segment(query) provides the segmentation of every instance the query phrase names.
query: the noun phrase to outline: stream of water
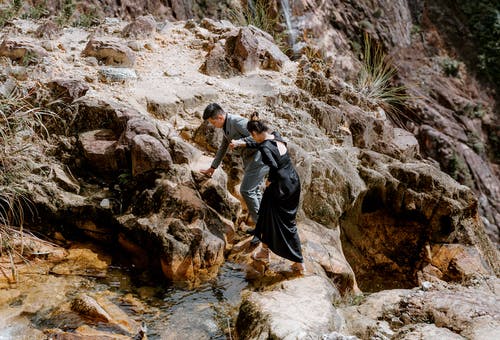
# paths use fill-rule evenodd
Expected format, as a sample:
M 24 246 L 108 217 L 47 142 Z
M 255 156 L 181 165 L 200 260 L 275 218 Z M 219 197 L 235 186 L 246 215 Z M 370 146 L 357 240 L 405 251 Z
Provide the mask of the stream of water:
M 140 321 L 146 323 L 148 339 L 179 339 L 183 338 L 198 339 L 226 339 L 228 334 L 233 328 L 234 321 L 241 299 L 241 292 L 247 285 L 245 274 L 238 265 L 227 262 L 221 268 L 219 274 L 214 280 L 205 283 L 194 289 L 184 289 L 168 285 L 152 286 L 145 285 L 136 278 L 131 277 L 129 273 L 120 267 L 111 267 L 106 278 L 98 280 L 95 289 L 111 290 L 120 296 L 131 293 L 139 297 L 140 301 L 151 307 L 151 311 L 140 315 Z M 116 300 L 117 304 L 131 315 L 130 306 Z
M 84 293 L 90 296 L 106 296 L 108 300 L 124 311 L 131 319 L 146 326 L 148 339 L 230 339 L 229 333 L 234 339 L 234 325 L 241 300 L 241 292 L 249 285 L 245 279 L 245 273 L 239 265 L 227 261 L 221 268 L 217 277 L 193 289 L 184 289 L 170 284 L 159 278 L 153 281 L 147 274 L 134 272 L 129 265 L 109 265 L 106 277 L 99 278 L 89 277 L 47 275 L 47 280 L 52 281 L 48 295 L 38 294 L 38 300 L 59 294 L 64 295 L 69 302 L 79 294 Z M 85 319 L 76 313 L 55 309 L 41 309 L 37 313 L 14 319 L 7 324 L 0 323 L 0 339 L 35 339 L 30 335 L 33 329 L 44 330 L 57 328 L 69 333 L 86 324 L 97 330 L 116 334 L 117 330 L 114 325 Z M 0 311 L 0 318 L 2 318 L 2 311 L 7 313 L 17 306 L 21 307 L 27 303 L 24 294 Z M 61 287 L 67 287 L 70 281 L 73 288 L 66 290 Z
M 292 9 L 288 0 L 281 0 L 281 9 L 282 7 L 284 17 L 288 32 L 289 44 L 295 56 L 298 52 L 298 51 L 296 43 L 296 32 L 293 26 L 292 19 Z

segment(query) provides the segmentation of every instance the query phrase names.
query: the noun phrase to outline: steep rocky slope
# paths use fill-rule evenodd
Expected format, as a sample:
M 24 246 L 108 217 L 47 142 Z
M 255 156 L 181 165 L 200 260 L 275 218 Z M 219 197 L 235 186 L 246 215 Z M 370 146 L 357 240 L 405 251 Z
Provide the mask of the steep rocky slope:
M 457 96 L 471 100 L 481 99 L 481 90 L 464 95 L 460 80 L 445 78 L 428 57 L 419 61 L 421 75 L 409 66 L 419 48 L 425 51 L 429 46 L 415 42 L 408 25 L 387 28 L 393 20 L 381 20 L 382 41 L 399 47 L 400 78 L 407 83 L 425 76 L 431 88 L 408 86 L 414 101 L 407 132 L 389 121 L 382 107 L 366 99 L 353 85 L 357 70 L 355 54 L 348 46 L 351 32 L 347 16 L 373 12 L 366 6 L 331 2 L 312 13 L 318 18 L 335 17 L 340 22 L 325 37 L 333 38 L 332 63 L 305 58 L 292 62 L 275 46 L 272 37 L 259 29 L 210 20 L 170 22 L 144 17 L 130 23 L 113 18 L 90 30 L 70 27 L 61 29 L 42 22 L 15 20 L 5 31 L 0 51 L 2 58 L 2 96 L 9 96 L 15 86 L 58 113 L 57 123 L 49 126 L 54 145 L 51 164 L 41 164 L 25 182 L 39 211 L 34 226 L 59 239 L 87 238 L 127 251 L 135 266 L 161 272 L 168 280 L 193 284 L 213 276 L 226 258 L 247 265 L 248 278 L 265 292 L 250 292 L 244 299 L 236 325 L 243 338 L 331 335 L 335 339 L 335 332 L 364 338 L 374 334 L 386 336 L 431 332 L 467 337 L 499 331 L 495 304 L 467 317 L 471 324 L 448 324 L 440 318 L 425 318 L 442 306 L 424 307 L 426 299 L 434 300 L 456 290 L 464 293 L 464 300 L 497 298 L 498 254 L 486 235 L 480 212 L 492 211 L 497 178 L 490 172 L 486 157 L 466 152 L 490 177 L 477 174 L 477 182 L 490 190 L 485 199 L 478 199 L 472 190 L 440 171 L 438 164 L 420 154 L 435 152 L 434 143 L 449 141 L 448 148 L 470 151 L 462 141 L 452 138 L 465 133 L 465 122 L 456 123 L 450 108 L 444 109 L 443 100 L 450 98 L 446 91 L 439 96 L 426 97 L 440 86 L 459 91 Z M 262 268 L 248 259 L 252 249 L 240 229 L 244 227 L 241 203 L 235 196 L 240 174 L 238 157 L 230 154 L 211 180 L 198 174 L 207 164 L 222 135 L 200 120 L 204 105 L 217 100 L 227 111 L 246 116 L 257 109 L 286 137 L 304 187 L 299 224 L 309 276 L 295 280 L 284 262 L 274 257 L 272 267 L 262 274 Z M 341 310 L 330 303 L 358 293 L 419 286 L 434 289 L 422 297 L 418 289 L 386 292 L 399 307 L 382 317 L 368 312 L 366 325 L 358 325 L 354 311 L 363 314 L 363 307 Z M 293 309 L 279 307 L 293 295 L 298 307 L 309 306 L 311 320 L 289 324 Z M 379 3 L 392 16 L 410 19 L 410 9 L 398 3 Z M 305 16 L 313 2 L 305 2 L 301 8 Z M 423 326 L 422 322 L 436 323 L 436 328 Z M 449 313 L 458 314 L 468 303 Z M 442 154 L 435 156 L 442 163 L 447 160 Z M 451 151 L 443 147 L 438 151 L 448 155 Z M 409 311 L 407 300 L 417 307 Z

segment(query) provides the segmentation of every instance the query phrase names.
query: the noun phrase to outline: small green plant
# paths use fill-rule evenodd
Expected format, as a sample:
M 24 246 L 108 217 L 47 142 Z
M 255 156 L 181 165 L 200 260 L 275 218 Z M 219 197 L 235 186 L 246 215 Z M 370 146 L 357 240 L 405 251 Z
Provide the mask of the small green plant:
M 24 19 L 29 19 L 27 18 L 34 19 L 40 19 L 40 18 L 48 16 L 50 12 L 49 11 L 47 7 L 46 1 L 43 1 L 30 8 L 28 11 L 20 16 Z
M 118 181 L 119 185 L 124 186 L 126 186 L 132 179 L 132 174 L 129 172 L 125 172 L 127 173 L 123 173 L 118 176 Z
M 4 27 L 9 21 L 17 16 L 19 12 L 22 8 L 24 3 L 23 0 L 15 0 L 11 1 L 10 6 L 2 7 L 0 11 L 0 28 Z
M 413 25 L 412 26 L 411 31 L 411 35 L 413 35 L 421 33 L 422 30 L 420 25 L 416 24 L 415 24 Z
M 92 8 L 92 9 L 85 13 L 80 14 L 78 18 L 73 22 L 73 26 L 77 27 L 81 27 L 88 28 L 90 27 L 99 25 L 100 21 L 101 21 L 99 17 L 95 8 Z
M 442 60 L 441 65 L 442 68 L 445 75 L 449 77 L 457 77 L 459 74 L 459 67 L 460 63 L 456 60 L 450 58 L 446 58 Z
M 351 292 L 341 297 L 336 298 L 333 300 L 333 304 L 337 307 L 342 307 L 357 306 L 362 304 L 366 301 L 367 295 L 360 293 L 362 294 L 355 294 Z
M 75 11 L 76 7 L 76 6 L 73 1 L 74 0 L 64 0 L 62 7 L 61 13 L 59 15 L 56 19 L 56 22 L 61 26 L 68 24 L 71 20 Z
M 273 11 L 271 11 L 272 2 L 265 0 L 256 0 L 252 5 L 248 4 L 240 7 L 230 12 L 230 18 L 234 22 L 242 26 L 252 25 L 265 31 L 269 33 L 273 32 L 276 26 L 276 24 L 280 22 L 280 17 L 273 17 L 269 14 Z
M 357 79 L 356 88 L 358 92 L 364 99 L 383 107 L 391 121 L 399 126 L 404 126 L 402 116 L 404 116 L 402 109 L 406 106 L 405 102 L 409 99 L 404 86 L 397 86 L 393 83 L 397 70 L 393 63 L 391 58 L 384 52 L 380 44 L 372 41 L 368 34 L 365 34 L 363 50 L 363 57 L 360 72 Z
M 37 59 L 38 59 L 36 54 L 32 52 L 28 51 L 27 51 L 21 59 L 20 65 L 27 66 L 35 63 Z

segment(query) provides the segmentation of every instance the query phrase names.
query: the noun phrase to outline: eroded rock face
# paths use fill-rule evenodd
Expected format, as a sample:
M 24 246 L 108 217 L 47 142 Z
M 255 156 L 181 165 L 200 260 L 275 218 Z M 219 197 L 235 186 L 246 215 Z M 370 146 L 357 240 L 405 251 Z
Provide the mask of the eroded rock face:
M 144 251 L 140 254 L 131 247 L 127 247 L 133 251 L 132 256 L 141 256 L 146 252 L 150 262 L 161 266 L 162 271 L 167 278 L 174 281 L 187 281 L 193 283 L 213 275 L 224 260 L 224 252 L 226 241 L 233 234 L 232 223 L 221 219 L 200 197 L 196 191 L 184 185 L 179 185 L 167 180 L 162 180 L 153 191 L 147 191 L 141 194 L 134 208 L 133 215 L 125 215 L 119 219 L 127 232 L 122 238 Z
M 495 315 L 498 315 L 498 307 L 496 295 L 498 287 L 498 279 L 491 277 L 482 279 L 468 287 L 439 283 L 430 285 L 426 288 L 418 288 L 411 290 L 391 290 L 374 294 L 370 296 L 358 306 L 339 308 L 339 313 L 346 321 L 343 333 L 355 335 L 361 338 L 377 336 L 399 339 L 410 339 L 412 335 L 422 334 L 428 337 L 434 334 L 451 339 L 494 337 L 499 334 L 500 326 L 499 322 Z
M 62 79 L 57 79 L 48 83 L 47 85 L 51 90 L 54 97 L 61 99 L 67 102 L 71 102 L 85 95 L 89 89 L 88 85 L 82 81 L 69 79 L 66 80 Z
M 354 269 L 358 280 L 362 280 L 366 269 L 372 265 L 377 268 L 372 274 L 383 272 L 385 268 L 394 274 L 394 282 L 416 283 L 416 271 L 420 270 L 435 257 L 433 252 L 441 248 L 437 245 L 460 243 L 466 245 L 461 251 L 447 253 L 458 263 L 453 268 L 444 264 L 439 266 L 446 271 L 441 275 L 453 280 L 460 280 L 470 275 L 473 271 L 493 273 L 498 272 L 496 252 L 486 238 L 483 227 L 477 215 L 477 202 L 471 190 L 454 182 L 449 176 L 439 173 L 431 165 L 393 162 L 380 167 L 380 155 L 365 152 L 360 155 L 361 163 L 358 168 L 367 188 L 357 199 L 354 208 L 348 211 L 341 224 L 344 231 L 342 242 L 346 255 Z M 486 268 L 477 262 L 475 252 L 481 253 L 487 260 Z M 365 283 L 376 284 L 377 278 L 370 276 Z M 391 243 L 377 241 L 378 237 L 386 238 L 391 237 Z M 381 284 L 387 283 L 387 277 L 380 276 Z M 370 289 L 359 281 L 361 289 Z M 434 261 L 439 262 L 438 255 Z M 468 260 L 460 260 L 465 256 Z

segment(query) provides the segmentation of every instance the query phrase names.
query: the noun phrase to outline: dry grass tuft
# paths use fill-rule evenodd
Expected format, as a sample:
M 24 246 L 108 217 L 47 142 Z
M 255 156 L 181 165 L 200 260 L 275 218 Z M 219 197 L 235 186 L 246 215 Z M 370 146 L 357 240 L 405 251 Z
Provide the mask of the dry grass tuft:
M 50 145 L 48 139 L 49 135 L 45 123 L 56 118 L 55 114 L 34 105 L 31 100 L 33 94 L 15 86 L 10 91 L 6 90 L 0 94 L 0 254 L 8 253 L 12 262 L 16 253 L 13 249 L 17 249 L 21 257 L 24 250 L 22 239 L 25 215 L 34 213 L 34 207 L 31 201 L 27 183 L 34 174 L 44 177 L 48 174 L 48 158 L 46 151 Z M 12 242 L 14 230 L 21 235 L 21 246 L 16 248 Z
M 380 44 L 375 42 L 365 33 L 363 57 L 361 68 L 356 85 L 356 89 L 361 96 L 368 101 L 380 106 L 386 111 L 390 120 L 395 124 L 399 126 L 404 126 L 404 110 L 407 100 L 411 98 L 406 94 L 406 87 L 394 85 L 394 79 L 397 74 L 397 69 L 394 65 L 392 60 L 383 50 Z

